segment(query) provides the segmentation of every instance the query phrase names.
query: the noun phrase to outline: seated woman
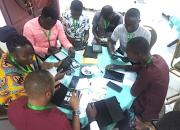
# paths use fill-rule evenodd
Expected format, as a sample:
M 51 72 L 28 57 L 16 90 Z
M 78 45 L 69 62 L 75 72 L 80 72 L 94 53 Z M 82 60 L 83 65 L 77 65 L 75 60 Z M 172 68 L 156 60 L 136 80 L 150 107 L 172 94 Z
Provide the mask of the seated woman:
M 30 42 L 23 36 L 17 33 L 12 35 L 5 40 L 5 42 L 9 41 L 11 41 L 7 43 L 13 43 L 13 46 L 11 46 L 11 51 L 8 53 L 3 53 L 0 59 L 0 105 L 4 106 L 2 107 L 6 107 L 10 104 L 8 103 L 16 99 L 21 96 L 26 95 L 25 91 L 24 90 L 23 83 L 26 76 L 29 73 L 36 69 L 39 69 L 37 62 L 36 63 L 37 59 L 34 54 L 35 54 L 35 52 Z M 61 63 L 53 64 L 48 63 L 44 63 L 39 66 L 43 69 L 46 69 L 53 66 L 57 66 Z M 58 73 L 55 77 L 55 79 L 58 79 L 62 77 L 63 75 L 62 73 L 62 75 Z

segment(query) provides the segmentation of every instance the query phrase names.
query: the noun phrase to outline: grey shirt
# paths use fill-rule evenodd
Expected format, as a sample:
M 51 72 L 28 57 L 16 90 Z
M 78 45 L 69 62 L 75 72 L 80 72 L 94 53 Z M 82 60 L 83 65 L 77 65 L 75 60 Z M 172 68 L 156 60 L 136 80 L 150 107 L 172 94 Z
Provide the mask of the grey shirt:
M 124 24 L 120 24 L 122 25 L 118 25 L 113 32 L 111 36 L 111 38 L 114 42 L 115 41 L 119 40 L 120 44 L 120 46 L 121 50 L 125 52 L 127 44 L 128 41 L 132 38 L 140 36 L 146 38 L 150 44 L 151 36 L 151 35 L 150 31 L 146 30 L 143 26 L 139 26 L 137 30 L 131 33 L 128 33 L 126 29 Z
M 113 16 L 111 20 L 110 22 L 109 20 L 109 25 L 107 26 L 105 26 L 105 20 L 101 14 L 100 10 L 99 12 L 96 13 L 93 19 L 93 23 L 92 21 L 93 27 L 97 28 L 96 29 L 96 32 L 99 37 L 106 37 L 106 34 L 112 33 L 114 30 L 118 25 L 123 23 L 123 18 L 121 14 L 114 12 L 113 11 Z

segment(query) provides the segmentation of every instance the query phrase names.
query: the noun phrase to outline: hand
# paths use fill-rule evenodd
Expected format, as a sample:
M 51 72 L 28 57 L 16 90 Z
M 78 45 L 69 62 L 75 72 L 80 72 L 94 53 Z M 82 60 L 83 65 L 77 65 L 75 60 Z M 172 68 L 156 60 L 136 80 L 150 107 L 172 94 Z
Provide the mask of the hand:
M 40 65 L 41 67 L 41 69 L 46 70 L 51 68 L 54 67 L 54 63 L 44 62 Z
M 90 122 L 95 121 L 96 115 L 97 115 L 97 111 L 94 105 L 94 103 L 90 103 L 92 104 L 88 104 L 87 109 L 86 107 L 86 111 L 89 121 Z
M 68 55 L 72 56 L 70 57 L 73 58 L 75 57 L 75 52 L 74 47 L 70 47 L 68 51 Z
M 63 72 L 59 71 L 55 76 L 55 81 L 59 80 L 63 78 L 65 74 L 65 72 Z
M 59 48 L 55 47 L 49 47 L 48 50 L 48 54 L 51 54 L 49 55 L 57 53 L 59 50 Z
M 97 43 L 98 44 L 102 43 L 102 40 L 97 36 L 95 36 L 95 39 Z
M 141 120 L 136 117 L 134 124 L 135 125 L 135 129 L 138 130 L 149 130 L 144 124 Z
M 71 106 L 73 110 L 78 110 L 79 108 L 79 100 L 75 92 L 73 92 L 72 96 L 69 103 L 70 103 L 70 107 Z
M 107 71 L 108 70 L 112 70 L 115 69 L 115 65 L 114 64 L 110 64 L 106 66 Z

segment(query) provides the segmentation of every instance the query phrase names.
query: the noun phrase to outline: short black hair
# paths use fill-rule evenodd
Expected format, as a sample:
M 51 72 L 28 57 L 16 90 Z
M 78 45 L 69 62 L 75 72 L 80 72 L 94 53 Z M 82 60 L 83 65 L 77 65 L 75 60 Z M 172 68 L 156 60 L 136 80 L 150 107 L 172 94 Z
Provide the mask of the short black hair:
M 58 20 L 59 16 L 57 11 L 53 8 L 49 6 L 45 6 L 47 7 L 44 7 L 42 11 L 41 16 L 45 18 L 49 17 L 53 19 L 54 20 Z
M 81 1 L 77 0 L 73 0 L 71 3 L 70 9 L 74 11 L 81 12 L 83 9 L 83 5 Z
M 132 17 L 140 19 L 140 11 L 136 8 L 131 8 L 126 12 L 125 17 Z
M 13 53 L 17 47 L 22 47 L 26 45 L 27 45 L 31 46 L 34 51 L 34 49 L 32 45 L 28 39 L 20 34 L 16 34 L 10 37 L 9 38 L 9 39 L 6 43 L 8 47 L 8 51 L 11 53 Z
M 133 53 L 147 55 L 149 54 L 150 50 L 149 42 L 143 37 L 134 37 L 136 38 L 132 38 L 127 44 L 127 50 L 130 49 Z
M 112 6 L 108 5 L 104 6 L 101 10 L 101 14 L 103 15 L 103 17 L 107 18 L 108 17 L 113 13 L 113 9 Z
M 157 130 L 180 130 L 180 111 L 173 111 L 171 112 L 170 112 L 164 115 L 162 119 L 158 122 L 157 126 Z
M 24 86 L 26 91 L 29 97 L 30 96 L 37 97 L 42 95 L 46 91 L 50 88 L 53 87 L 54 83 L 52 82 L 54 82 L 52 76 L 48 71 L 44 70 L 36 70 L 38 71 L 34 71 L 29 74 L 28 75 L 25 80 L 24 82 Z

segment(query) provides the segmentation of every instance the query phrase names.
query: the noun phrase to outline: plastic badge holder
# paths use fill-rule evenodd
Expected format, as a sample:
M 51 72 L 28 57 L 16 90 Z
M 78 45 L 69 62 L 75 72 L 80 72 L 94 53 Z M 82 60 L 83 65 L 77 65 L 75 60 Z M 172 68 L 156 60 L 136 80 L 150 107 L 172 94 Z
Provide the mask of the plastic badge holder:
M 102 53 L 102 46 L 100 45 L 93 44 L 93 52 L 100 53 Z

